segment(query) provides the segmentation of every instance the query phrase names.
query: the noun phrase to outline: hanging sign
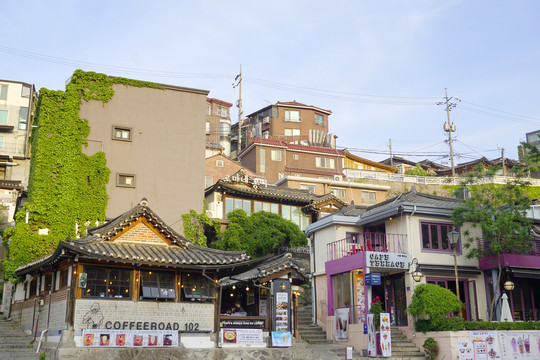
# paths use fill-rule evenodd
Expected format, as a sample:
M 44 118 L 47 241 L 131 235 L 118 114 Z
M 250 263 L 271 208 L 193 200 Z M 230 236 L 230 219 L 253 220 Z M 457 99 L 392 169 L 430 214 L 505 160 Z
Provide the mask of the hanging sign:
M 381 274 L 379 273 L 367 273 L 366 276 L 365 281 L 367 285 L 380 285 L 382 284 L 381 279 Z

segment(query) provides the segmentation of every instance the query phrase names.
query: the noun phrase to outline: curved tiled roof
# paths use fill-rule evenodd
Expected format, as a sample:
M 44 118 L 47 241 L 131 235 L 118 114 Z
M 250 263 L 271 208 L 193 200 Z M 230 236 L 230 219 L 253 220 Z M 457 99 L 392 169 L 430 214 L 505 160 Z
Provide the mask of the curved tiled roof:
M 69 239 L 61 242 L 53 253 L 46 257 L 20 267 L 14 272 L 17 277 L 33 271 L 53 265 L 64 258 L 78 256 L 84 258 L 121 263 L 188 268 L 202 267 L 209 268 L 220 268 L 241 265 L 250 260 L 245 251 L 226 251 L 208 248 L 193 244 L 186 238 L 173 230 L 147 206 L 147 202 L 144 198 L 137 206 L 116 218 L 100 226 L 88 229 L 88 235 L 81 239 Z M 113 241 L 116 235 L 141 218 L 145 218 L 161 235 L 170 241 L 172 245 L 153 243 L 117 242 Z
M 291 268 L 297 271 L 300 275 L 303 281 L 307 281 L 307 276 L 305 267 L 293 258 L 289 252 L 282 255 L 269 258 L 263 258 L 261 262 L 253 265 L 250 269 L 242 273 L 220 279 L 218 283 L 222 286 L 232 285 L 241 282 L 248 282 L 257 279 L 267 277 L 283 270 Z

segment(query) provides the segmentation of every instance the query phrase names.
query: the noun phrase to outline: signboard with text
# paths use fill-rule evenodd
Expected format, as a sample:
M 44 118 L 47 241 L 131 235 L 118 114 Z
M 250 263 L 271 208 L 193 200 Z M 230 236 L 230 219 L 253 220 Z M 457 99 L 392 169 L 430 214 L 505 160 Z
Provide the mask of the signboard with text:
M 365 281 L 367 285 L 380 285 L 382 284 L 381 279 L 381 274 L 379 273 L 367 273 L 366 276 Z
M 386 269 L 407 270 L 409 266 L 409 255 L 407 254 L 375 252 L 368 251 L 366 254 L 366 266 L 370 268 L 382 268 Z

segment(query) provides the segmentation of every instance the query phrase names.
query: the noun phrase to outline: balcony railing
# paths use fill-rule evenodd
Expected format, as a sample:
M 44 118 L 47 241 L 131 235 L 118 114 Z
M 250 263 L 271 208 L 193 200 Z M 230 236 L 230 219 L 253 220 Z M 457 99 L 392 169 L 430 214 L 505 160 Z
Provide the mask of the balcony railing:
M 511 254 L 524 255 L 529 255 L 540 256 L 540 238 L 534 237 L 532 239 L 532 243 L 533 243 L 532 247 L 529 251 L 523 252 L 522 252 L 518 250 L 513 251 L 511 250 L 503 253 Z M 489 246 L 489 242 L 483 240 L 483 239 L 479 239 L 481 240 L 478 240 L 478 245 L 480 249 L 485 249 L 483 250 L 488 251 L 490 250 Z
M 327 261 L 335 260 L 358 253 L 368 251 L 382 252 L 399 253 L 406 254 L 406 234 L 375 233 L 367 232 L 358 234 L 339 240 L 327 244 Z

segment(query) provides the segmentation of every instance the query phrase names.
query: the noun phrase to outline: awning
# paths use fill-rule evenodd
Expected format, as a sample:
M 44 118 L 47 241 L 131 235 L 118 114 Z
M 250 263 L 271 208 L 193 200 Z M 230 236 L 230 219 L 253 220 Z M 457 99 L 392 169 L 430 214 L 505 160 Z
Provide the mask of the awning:
M 454 275 L 455 271 L 454 266 L 448 265 L 423 264 L 419 264 L 421 271 L 425 274 L 429 274 L 438 275 L 436 274 L 445 275 L 450 275 L 448 274 Z M 468 266 L 458 266 L 458 276 L 471 275 L 480 275 L 482 274 L 481 270 L 476 267 Z
M 540 279 L 540 269 L 524 269 L 514 268 L 510 267 L 510 269 L 512 276 L 520 278 L 527 278 Z

